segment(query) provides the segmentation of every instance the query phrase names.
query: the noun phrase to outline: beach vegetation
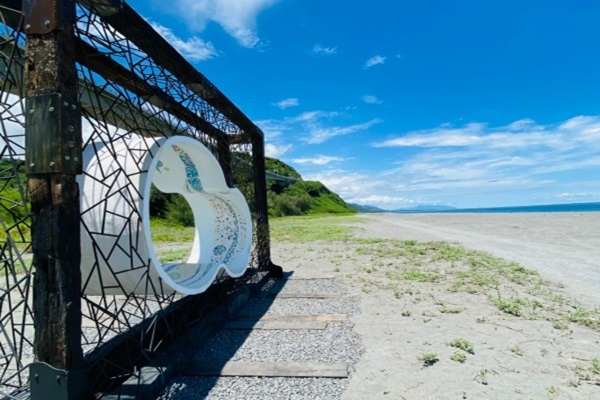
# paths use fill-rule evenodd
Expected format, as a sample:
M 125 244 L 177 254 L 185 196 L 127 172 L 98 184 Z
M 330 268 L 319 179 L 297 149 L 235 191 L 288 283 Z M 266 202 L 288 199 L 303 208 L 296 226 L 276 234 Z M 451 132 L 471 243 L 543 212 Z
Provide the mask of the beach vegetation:
M 463 338 L 459 337 L 451 340 L 446 344 L 452 347 L 457 348 L 471 354 L 474 354 L 474 347 L 472 343 L 471 343 L 467 340 Z
M 464 259 L 468 252 L 466 249 L 461 246 L 447 243 L 443 242 L 430 242 L 430 247 L 436 251 L 432 256 L 430 260 L 435 261 L 442 260 L 452 262 L 456 262 Z
M 439 360 L 438 356 L 436 353 L 430 352 L 423 352 L 418 358 L 418 360 L 422 361 L 424 367 L 428 367 L 438 362 Z
M 488 377 L 487 379 L 488 370 L 486 369 L 480 369 L 474 379 L 476 381 L 484 385 L 488 385 Z
M 506 299 L 498 298 L 492 301 L 498 308 L 501 311 L 515 316 L 520 317 L 524 315 L 523 306 L 527 303 L 525 300 L 518 298 Z
M 413 268 L 412 270 L 408 270 L 403 272 L 399 275 L 402 279 L 415 281 L 420 282 L 434 282 L 440 279 L 440 275 L 436 273 L 418 270 Z
M 555 320 L 557 321 L 553 321 L 552 326 L 556 329 L 560 330 L 564 330 L 568 329 L 568 325 L 565 321 L 561 320 Z
M 460 307 L 451 307 L 443 305 L 439 310 L 441 313 L 452 314 L 456 314 L 460 313 L 465 310 L 464 309 Z
M 554 386 L 550 386 L 545 389 L 548 394 L 548 398 L 549 400 L 553 400 L 557 399 L 559 394 L 559 390 L 555 387 Z
M 543 280 L 538 273 L 519 264 L 496 257 L 486 252 L 465 249 L 457 244 L 441 242 L 419 242 L 415 240 L 398 240 L 357 237 L 363 219 L 359 216 L 309 216 L 274 218 L 270 220 L 272 241 L 297 243 L 318 242 L 339 242 L 341 255 L 332 250 L 318 257 L 343 257 L 345 262 L 352 262 L 360 272 L 368 270 L 369 282 L 367 286 L 390 291 L 397 298 L 410 295 L 410 301 L 415 304 L 428 299 L 429 284 L 433 284 L 436 290 L 445 290 L 451 293 L 466 293 L 486 297 L 491 305 L 505 313 L 519 317 L 547 320 L 556 327 L 561 324 L 573 323 L 600 331 L 600 309 L 590 309 L 559 291 L 561 285 Z M 360 279 L 357 274 L 348 273 L 349 279 Z M 442 311 L 452 311 L 447 307 Z
M 514 354 L 518 356 L 522 356 L 524 355 L 524 351 L 518 346 L 515 346 L 509 350 Z
M 572 311 L 569 315 L 569 320 L 574 323 L 592 328 L 600 329 L 600 320 L 598 317 L 598 311 L 589 310 L 579 307 Z
M 461 363 L 463 363 L 465 362 L 467 358 L 465 354 L 460 352 L 454 352 L 450 357 L 451 360 Z

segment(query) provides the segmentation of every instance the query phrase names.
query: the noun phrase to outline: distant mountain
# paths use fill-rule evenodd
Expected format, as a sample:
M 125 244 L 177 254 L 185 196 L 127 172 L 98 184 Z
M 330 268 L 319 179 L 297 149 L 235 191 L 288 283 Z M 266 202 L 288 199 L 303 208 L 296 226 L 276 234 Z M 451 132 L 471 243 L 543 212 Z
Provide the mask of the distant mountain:
M 457 208 L 455 207 L 444 205 L 419 205 L 415 206 L 409 207 L 393 210 L 393 212 L 418 212 L 439 211 L 446 211 L 457 210 Z
M 354 203 L 349 203 L 349 205 L 355 208 L 358 212 L 363 213 L 373 213 L 384 212 L 388 212 L 388 211 L 375 206 L 367 205 L 362 205 Z

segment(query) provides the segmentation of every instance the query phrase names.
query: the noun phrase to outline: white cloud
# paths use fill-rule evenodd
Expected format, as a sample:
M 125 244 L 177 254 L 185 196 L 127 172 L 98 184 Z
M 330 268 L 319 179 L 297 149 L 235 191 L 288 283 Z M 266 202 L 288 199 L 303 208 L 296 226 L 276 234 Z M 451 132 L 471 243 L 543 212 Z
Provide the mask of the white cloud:
M 312 51 L 317 54 L 324 55 L 333 55 L 337 53 L 337 46 L 335 47 L 326 47 L 322 46 L 319 44 L 315 44 L 313 47 Z
M 292 160 L 292 163 L 301 164 L 326 165 L 335 162 L 340 162 L 348 160 L 348 158 L 337 157 L 333 156 L 318 155 L 318 156 L 313 157 L 297 158 Z
M 202 61 L 213 58 L 217 55 L 217 51 L 211 42 L 206 42 L 195 36 L 191 37 L 186 40 L 182 39 L 175 35 L 171 29 L 155 23 L 151 22 L 152 27 L 189 61 Z
M 377 119 L 373 119 L 364 123 L 344 126 L 324 126 L 318 123 L 312 123 L 307 126 L 309 135 L 303 139 L 310 144 L 318 144 L 323 143 L 332 138 L 338 136 L 340 136 L 366 130 L 372 126 L 383 121 Z
M 317 173 L 303 175 L 306 180 L 313 180 L 320 181 L 331 190 L 338 194 L 347 202 L 365 205 L 371 205 L 386 209 L 396 209 L 405 206 L 427 202 L 426 198 L 415 198 L 404 195 L 398 192 L 394 192 L 390 194 L 390 179 L 380 174 L 361 173 L 339 169 L 328 169 L 326 170 L 321 170 Z
M 339 112 L 332 112 L 316 110 L 317 111 L 312 111 L 304 112 L 300 114 L 296 117 L 292 118 L 291 121 L 296 122 L 307 122 L 312 123 L 317 120 L 323 118 L 329 118 L 339 116 Z
M 273 103 L 273 105 L 281 109 L 285 109 L 291 107 L 299 106 L 299 100 L 296 98 L 288 98 L 275 103 Z
M 310 144 L 321 144 L 336 136 L 346 135 L 365 130 L 378 123 L 383 122 L 379 119 L 374 119 L 365 122 L 343 125 L 332 121 L 350 117 L 342 112 L 315 110 L 301 113 L 294 117 L 290 117 L 280 120 L 264 120 L 256 122 L 268 137 L 280 136 L 289 133 L 295 133 L 294 138 L 298 138 L 304 142 Z
M 363 101 L 368 104 L 380 104 L 384 102 L 376 97 L 377 96 L 371 95 L 365 95 L 361 97 Z
M 268 157 L 275 158 L 279 158 L 292 149 L 293 146 L 289 144 L 287 145 L 278 145 L 270 143 L 265 144 L 265 155 Z
M 226 32 L 237 40 L 239 44 L 245 47 L 252 48 L 260 44 L 260 40 L 256 32 L 257 17 L 262 11 L 276 3 L 279 0 L 175 0 L 174 5 L 177 14 L 186 21 L 190 28 L 198 32 L 203 30 L 208 22 L 213 21 L 219 24 Z
M 594 197 L 594 195 L 590 193 L 580 192 L 582 193 L 561 193 L 557 196 L 561 199 L 572 200 L 576 200 L 589 199 Z
M 379 55 L 376 55 L 376 56 L 369 58 L 365 63 L 364 69 L 365 68 L 369 68 L 377 65 L 384 64 L 387 58 Z
M 384 195 L 369 195 L 369 196 L 353 198 L 350 202 L 352 203 L 364 205 L 374 205 L 386 209 L 392 209 L 399 208 L 399 205 L 412 205 L 416 202 L 412 199 L 404 197 L 399 197 Z
M 470 207 L 596 201 L 600 199 L 598 176 L 600 163 L 600 116 L 577 116 L 561 123 L 541 125 L 530 119 L 521 119 L 497 128 L 485 123 L 468 123 L 461 126 L 444 125 L 435 128 L 409 132 L 404 135 L 374 144 L 371 153 L 372 165 L 357 157 L 355 165 L 365 165 L 363 172 L 329 168 L 332 164 L 314 165 L 309 162 L 311 156 L 295 160 L 302 168 L 314 170 L 301 172 L 306 179 L 321 181 L 348 202 L 378 206 L 384 209 L 395 209 L 417 204 L 450 204 L 460 207 Z M 312 123 L 325 125 L 329 120 L 343 115 L 329 116 L 325 113 L 313 112 L 302 116 L 307 127 Z
M 473 147 L 527 149 L 537 148 L 566 149 L 576 147 L 581 142 L 600 143 L 600 116 L 587 117 L 583 116 L 578 116 L 558 125 L 540 125 L 529 119 L 518 120 L 502 127 L 490 127 L 484 123 L 468 123 L 461 127 L 454 127 L 446 125 L 431 129 L 413 131 L 401 136 L 381 142 L 374 143 L 373 147 L 428 147 L 432 148 L 451 147 Z
M 402 136 L 372 144 L 377 148 L 398 148 L 401 155 L 396 167 L 380 174 L 393 183 L 388 189 L 388 195 L 393 196 L 400 193 L 451 199 L 458 203 L 468 198 L 486 199 L 487 205 L 503 205 L 510 204 L 508 199 L 513 198 L 525 204 L 541 199 L 584 200 L 592 198 L 583 179 L 595 175 L 600 167 L 600 116 L 578 116 L 558 124 L 541 125 L 530 119 L 522 119 L 500 127 L 492 127 L 484 123 L 470 123 L 456 127 L 447 124 L 436 128 L 409 132 Z M 407 153 L 404 148 L 412 148 Z

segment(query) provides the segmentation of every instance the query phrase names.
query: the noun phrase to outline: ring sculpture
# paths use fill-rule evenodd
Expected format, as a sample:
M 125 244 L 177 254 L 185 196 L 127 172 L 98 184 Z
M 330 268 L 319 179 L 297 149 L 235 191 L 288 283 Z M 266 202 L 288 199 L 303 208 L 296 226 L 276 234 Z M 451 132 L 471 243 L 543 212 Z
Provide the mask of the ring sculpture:
M 247 203 L 240 191 L 227 186 L 222 169 L 213 154 L 200 142 L 191 138 L 180 136 L 152 140 L 137 136 L 102 145 L 96 143 L 87 146 L 84 152 L 84 173 L 80 179 L 82 222 L 82 259 L 81 263 L 84 294 L 146 294 L 150 292 L 196 294 L 206 290 L 222 270 L 234 278 L 244 274 L 249 262 L 252 242 L 252 221 Z M 187 263 L 160 263 L 154 249 L 150 226 L 150 190 L 152 182 L 161 192 L 181 194 L 189 204 L 194 216 L 195 236 Z

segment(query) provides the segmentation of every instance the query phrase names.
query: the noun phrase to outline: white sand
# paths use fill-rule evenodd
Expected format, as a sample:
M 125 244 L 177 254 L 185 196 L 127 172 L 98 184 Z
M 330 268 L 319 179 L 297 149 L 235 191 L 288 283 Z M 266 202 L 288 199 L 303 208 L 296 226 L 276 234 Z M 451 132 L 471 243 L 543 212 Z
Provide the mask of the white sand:
M 536 270 L 548 278 L 565 284 L 570 294 L 584 301 L 600 306 L 600 212 L 586 213 L 509 213 L 487 214 L 467 213 L 453 214 L 368 214 L 364 216 L 369 220 L 362 235 L 403 239 L 414 239 L 422 241 L 433 241 L 438 240 L 456 242 L 468 248 L 487 251 L 497 256 L 520 263 L 526 267 Z
M 542 278 L 564 283 L 565 287 L 549 284 L 547 293 L 560 299 L 574 297 L 580 304 L 540 297 L 539 312 L 529 319 L 501 312 L 491 301 L 493 293 L 449 292 L 450 275 L 440 282 L 400 282 L 393 291 L 384 272 L 403 268 L 430 269 L 432 265 L 422 264 L 408 265 L 393 258 L 374 259 L 356 252 L 357 245 L 352 243 L 273 243 L 273 259 L 287 270 L 293 270 L 296 276 L 334 273 L 351 293 L 360 297 L 361 313 L 352 317 L 356 331 L 362 338 L 365 354 L 350 377 L 345 399 L 600 399 L 600 373 L 592 373 L 592 360 L 600 357 L 600 332 L 565 319 L 557 322 L 556 307 L 583 307 L 589 310 L 600 305 L 600 213 L 547 214 L 464 214 L 362 215 L 358 235 L 365 238 L 385 238 L 406 240 L 458 242 L 466 248 L 484 250 L 540 272 Z M 514 284 L 505 286 L 512 297 L 537 300 L 530 287 Z M 462 337 L 474 346 L 474 355 L 447 345 L 449 341 Z M 426 353 L 435 353 L 439 361 L 427 367 L 418 359 Z M 456 353 L 467 355 L 463 364 L 449 358 Z M 448 312 L 443 309 L 455 309 L 461 312 Z

